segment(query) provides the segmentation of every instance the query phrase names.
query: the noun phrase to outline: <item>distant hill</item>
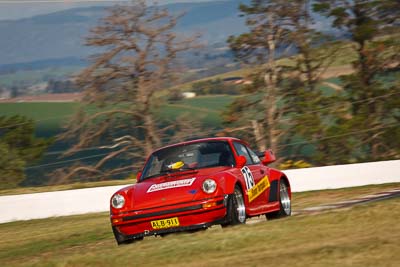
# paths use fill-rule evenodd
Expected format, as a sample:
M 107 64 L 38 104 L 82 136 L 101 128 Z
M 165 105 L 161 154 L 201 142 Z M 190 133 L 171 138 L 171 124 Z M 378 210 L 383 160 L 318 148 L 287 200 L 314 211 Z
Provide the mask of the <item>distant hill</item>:
M 79 62 L 95 51 L 91 48 L 84 46 L 84 39 L 90 28 L 96 25 L 99 19 L 106 14 L 105 7 L 96 7 L 76 8 L 43 15 L 35 16 L 31 18 L 16 20 L 0 21 L 0 66 L 5 65 L 17 67 L 19 63 L 32 64 L 36 61 L 59 62 L 63 59 L 69 59 L 65 62 Z M 203 32 L 203 39 L 210 45 L 224 42 L 229 35 L 238 34 L 245 31 L 244 19 L 239 16 L 238 6 L 240 2 L 250 2 L 248 1 L 232 0 L 228 1 L 217 1 L 198 3 L 188 3 L 172 4 L 164 6 L 174 13 L 186 12 L 185 16 L 181 19 L 177 28 L 178 32 L 186 33 Z

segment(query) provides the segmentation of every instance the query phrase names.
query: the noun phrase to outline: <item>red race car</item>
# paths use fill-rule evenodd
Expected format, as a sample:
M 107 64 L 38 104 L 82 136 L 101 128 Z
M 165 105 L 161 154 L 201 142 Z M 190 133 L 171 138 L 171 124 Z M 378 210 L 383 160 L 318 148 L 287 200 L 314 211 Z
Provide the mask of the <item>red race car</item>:
M 163 235 L 174 232 L 183 231 L 193 231 L 207 228 L 213 225 L 218 224 L 225 226 L 245 223 L 247 218 L 265 214 L 268 219 L 289 216 L 291 212 L 291 193 L 289 181 L 285 174 L 278 170 L 266 166 L 276 159 L 271 151 L 267 151 L 259 156 L 249 148 L 248 144 L 236 138 L 221 137 L 201 139 L 170 145 L 155 151 L 151 154 L 142 170 L 138 175 L 136 184 L 121 189 L 111 197 L 110 206 L 110 215 L 113 232 L 118 244 L 129 243 L 150 235 Z

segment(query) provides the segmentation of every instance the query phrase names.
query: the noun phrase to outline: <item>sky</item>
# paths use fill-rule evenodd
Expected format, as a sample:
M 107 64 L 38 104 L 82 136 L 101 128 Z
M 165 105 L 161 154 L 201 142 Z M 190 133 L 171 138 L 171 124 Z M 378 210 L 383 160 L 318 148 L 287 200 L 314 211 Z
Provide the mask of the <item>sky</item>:
M 12 20 L 31 17 L 37 15 L 49 13 L 67 9 L 79 7 L 96 6 L 108 6 L 117 3 L 126 2 L 128 1 L 114 0 L 0 0 L 0 20 Z M 154 1 L 161 5 L 170 3 L 189 2 L 195 3 L 198 2 L 202 2 L 213 1 L 211 0 L 158 0 Z M 152 0 L 147 0 L 150 2 L 155 2 Z

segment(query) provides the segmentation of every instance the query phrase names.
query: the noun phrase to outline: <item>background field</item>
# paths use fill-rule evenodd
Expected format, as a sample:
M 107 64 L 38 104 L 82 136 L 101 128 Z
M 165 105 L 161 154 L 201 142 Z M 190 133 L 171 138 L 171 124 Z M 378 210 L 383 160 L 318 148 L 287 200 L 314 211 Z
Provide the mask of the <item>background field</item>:
M 58 103 L 44 102 L 32 103 L 23 102 L 19 103 L 0 103 L 0 114 L 5 116 L 18 115 L 23 115 L 36 121 L 36 135 L 40 137 L 55 137 L 80 108 L 80 103 L 74 102 L 62 102 Z M 221 129 L 221 111 L 234 100 L 235 96 L 223 95 L 214 95 L 212 96 L 201 96 L 191 99 L 187 99 L 174 103 L 162 102 L 157 112 L 157 116 L 166 124 L 171 124 L 176 122 L 181 116 L 185 116 L 195 121 L 201 122 L 203 128 L 208 129 L 215 132 L 215 129 Z M 61 157 L 63 151 L 68 149 L 69 145 L 58 141 L 50 147 L 41 161 L 35 163 L 27 169 L 27 179 L 23 182 L 23 186 L 41 185 L 49 180 L 48 175 L 57 168 L 62 167 L 71 162 L 62 162 L 83 158 L 87 164 L 94 163 L 105 151 L 100 149 L 96 149 L 80 152 L 70 157 Z M 130 173 L 125 173 L 120 175 L 119 179 L 123 179 L 131 175 Z M 93 106 L 86 106 L 85 109 L 89 112 L 96 108 Z M 60 162 L 60 164 L 53 165 Z
M 224 229 L 217 226 L 205 231 L 192 234 L 173 234 L 164 238 L 149 237 L 138 243 L 118 247 L 113 239 L 107 213 L 95 214 L 0 224 L 0 266 L 230 266 L 234 265 L 247 266 L 396 266 L 400 260 L 400 226 L 397 221 L 400 216 L 400 202 L 399 198 L 311 216 L 302 215 L 274 221 L 267 221 Z M 400 184 L 362 187 L 343 190 L 334 190 L 293 194 L 294 210 L 322 203 L 329 203 L 390 188 L 398 188 Z
M 0 114 L 5 116 L 16 115 L 23 115 L 37 122 L 36 130 L 37 136 L 52 136 L 58 132 L 68 119 L 70 119 L 80 107 L 79 103 L 72 102 L 50 103 L 46 102 L 28 103 L 0 103 Z M 221 123 L 220 113 L 227 105 L 233 101 L 234 96 L 222 95 L 214 95 L 212 96 L 201 96 L 191 99 L 185 99 L 173 104 L 165 103 L 161 105 L 158 113 L 161 118 L 170 121 L 175 121 L 178 116 L 186 114 L 203 122 L 206 126 L 213 127 L 219 127 Z M 85 107 L 88 110 L 94 107 Z

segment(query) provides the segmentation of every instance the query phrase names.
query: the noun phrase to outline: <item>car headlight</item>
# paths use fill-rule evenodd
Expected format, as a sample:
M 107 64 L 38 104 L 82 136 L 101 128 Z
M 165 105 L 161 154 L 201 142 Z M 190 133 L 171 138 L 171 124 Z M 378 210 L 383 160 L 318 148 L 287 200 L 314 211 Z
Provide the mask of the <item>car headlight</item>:
M 112 207 L 117 208 L 115 209 L 119 209 L 123 207 L 125 203 L 125 199 L 124 196 L 123 196 L 119 194 L 115 194 L 112 198 L 111 203 Z
M 216 182 L 212 179 L 207 179 L 203 182 L 202 189 L 205 193 L 210 194 L 215 192 L 217 188 L 217 186 Z

